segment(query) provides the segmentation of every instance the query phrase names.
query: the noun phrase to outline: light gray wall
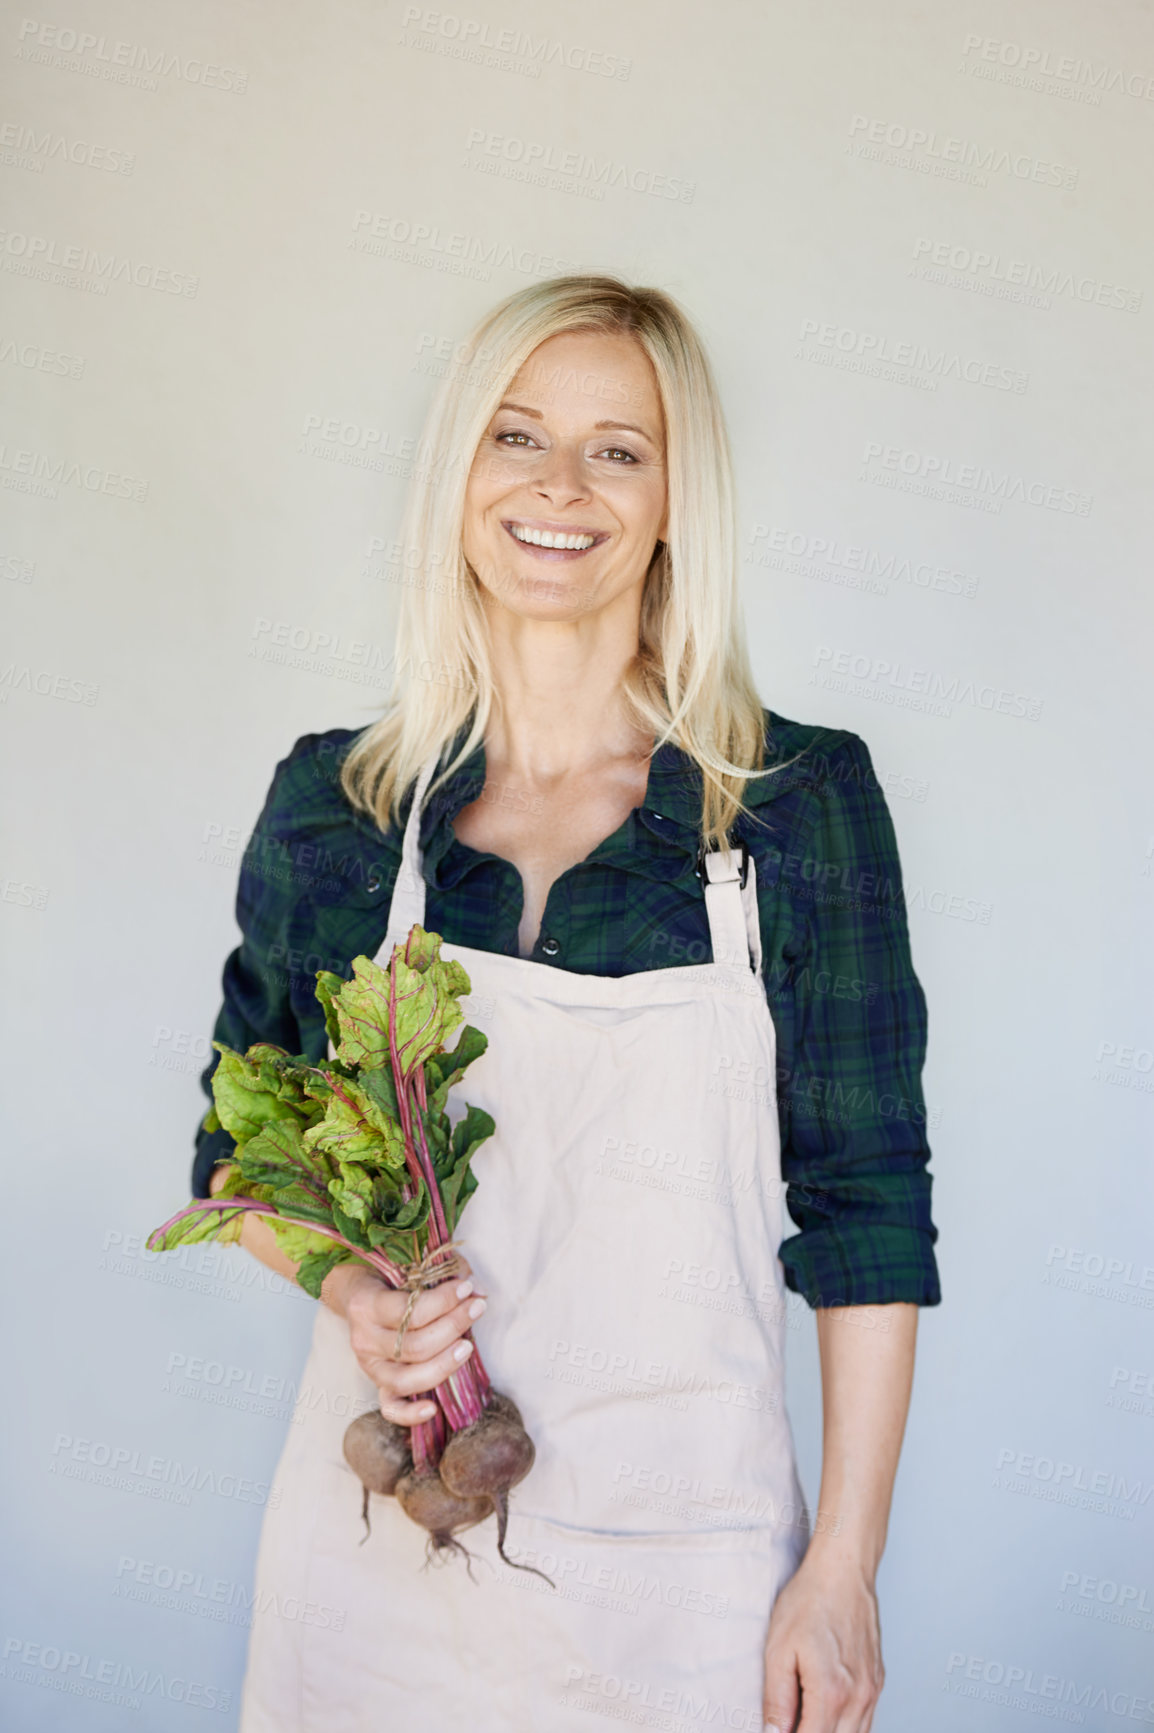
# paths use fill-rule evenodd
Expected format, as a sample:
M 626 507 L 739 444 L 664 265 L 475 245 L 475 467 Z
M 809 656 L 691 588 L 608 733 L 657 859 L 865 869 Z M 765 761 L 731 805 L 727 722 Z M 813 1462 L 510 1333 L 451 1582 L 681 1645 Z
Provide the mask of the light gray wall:
M 232 1727 L 246 1632 L 230 1598 L 245 1586 L 313 1308 L 236 1253 L 142 1254 L 141 1236 L 182 1202 L 240 855 L 277 761 L 301 732 L 367 722 L 380 702 L 396 588 L 385 559 L 438 357 L 498 297 L 567 266 L 617 270 L 680 296 L 711 342 L 733 427 L 750 635 L 765 699 L 784 714 L 860 731 L 889 792 L 910 894 L 913 953 L 931 1006 L 928 1073 L 944 1306 L 923 1312 L 916 1389 L 881 1586 L 889 1683 L 875 1724 L 884 1733 L 1021 1728 L 1038 1708 L 1102 1731 L 1153 1716 L 1154 1282 L 1148 1148 L 1154 1033 L 1140 959 L 1154 883 L 1147 668 L 1151 237 L 1148 218 L 1154 65 L 1149 6 L 1007 5 L 567 5 L 485 0 L 459 14 L 355 0 L 338 5 L 70 3 L 3 23 L 2 539 L 6 836 L 0 918 L 6 962 L 7 1358 L 21 1390 L 6 1438 L 2 1715 L 14 1730 Z M 811 1495 L 820 1457 L 813 1317 L 800 1307 L 790 1336 L 792 1409 Z M 134 1712 L 94 1693 L 147 1663 L 154 1686 Z M 190 1573 L 175 1604 L 156 1586 Z

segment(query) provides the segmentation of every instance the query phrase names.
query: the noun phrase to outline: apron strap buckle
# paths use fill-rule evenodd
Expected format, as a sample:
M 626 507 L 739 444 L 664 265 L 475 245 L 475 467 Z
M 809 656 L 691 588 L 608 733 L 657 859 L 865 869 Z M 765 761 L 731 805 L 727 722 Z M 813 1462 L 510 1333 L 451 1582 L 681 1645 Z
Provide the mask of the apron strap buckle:
M 706 850 L 703 844 L 699 849 L 694 870 L 695 876 L 704 884 L 708 882 L 732 882 L 730 875 L 723 870 L 715 870 L 706 877 L 707 871 L 706 863 L 707 855 L 712 856 L 720 869 L 724 866 L 724 850 Z M 744 890 L 747 881 L 750 856 L 748 846 L 742 839 L 738 845 L 740 859 L 737 880 L 740 889 Z

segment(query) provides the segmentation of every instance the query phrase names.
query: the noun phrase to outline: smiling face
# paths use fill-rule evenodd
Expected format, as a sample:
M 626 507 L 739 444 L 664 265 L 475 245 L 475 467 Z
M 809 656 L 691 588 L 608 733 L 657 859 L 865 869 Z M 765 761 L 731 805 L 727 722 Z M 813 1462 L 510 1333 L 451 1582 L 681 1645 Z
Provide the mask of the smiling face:
M 539 345 L 511 382 L 476 451 L 467 486 L 462 546 L 488 604 L 528 618 L 563 621 L 606 607 L 642 587 L 657 541 L 666 535 L 667 503 L 664 424 L 656 379 L 647 355 L 633 336 L 583 332 L 560 333 Z

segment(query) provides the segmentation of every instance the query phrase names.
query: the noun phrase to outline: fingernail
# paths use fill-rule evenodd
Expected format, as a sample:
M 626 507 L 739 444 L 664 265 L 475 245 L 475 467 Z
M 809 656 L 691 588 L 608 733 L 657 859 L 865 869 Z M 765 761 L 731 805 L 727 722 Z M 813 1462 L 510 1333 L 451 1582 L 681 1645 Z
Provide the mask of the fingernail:
M 467 1341 L 463 1341 L 456 1346 L 453 1352 L 453 1358 L 457 1361 L 462 1361 L 468 1357 L 473 1351 L 473 1344 Z
M 468 1278 L 459 1283 L 456 1289 L 456 1294 L 459 1299 L 467 1297 L 473 1290 L 474 1284 L 471 1278 Z
M 472 1319 L 478 1318 L 485 1310 L 488 1302 L 483 1298 L 478 1297 L 468 1308 L 468 1316 Z
M 780 1733 L 780 1729 L 774 1724 L 766 1723 L 763 1728 L 763 1733 Z

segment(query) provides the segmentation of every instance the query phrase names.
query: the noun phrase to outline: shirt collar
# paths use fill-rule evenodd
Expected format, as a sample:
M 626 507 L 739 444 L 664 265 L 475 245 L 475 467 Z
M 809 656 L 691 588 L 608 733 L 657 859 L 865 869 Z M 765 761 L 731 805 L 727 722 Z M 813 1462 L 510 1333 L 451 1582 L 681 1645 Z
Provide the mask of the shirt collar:
M 615 860 L 648 876 L 666 880 L 684 877 L 695 867 L 699 847 L 703 776 L 691 757 L 671 740 L 658 747 L 652 754 L 644 799 L 618 831 L 598 844 L 588 859 Z M 451 823 L 461 808 L 480 797 L 486 778 L 485 746 L 481 742 L 427 801 L 421 817 L 421 845 L 426 879 L 444 889 L 456 883 L 474 863 L 473 855 L 458 840 Z M 743 800 L 755 813 L 797 782 L 792 759 L 774 729 L 771 713 L 766 711 L 765 769 L 783 759 L 782 774 L 758 777 L 747 785 Z M 751 841 L 760 825 L 740 813 L 731 828 L 735 841 Z M 468 724 L 456 734 L 445 756 L 449 761 L 466 741 Z

